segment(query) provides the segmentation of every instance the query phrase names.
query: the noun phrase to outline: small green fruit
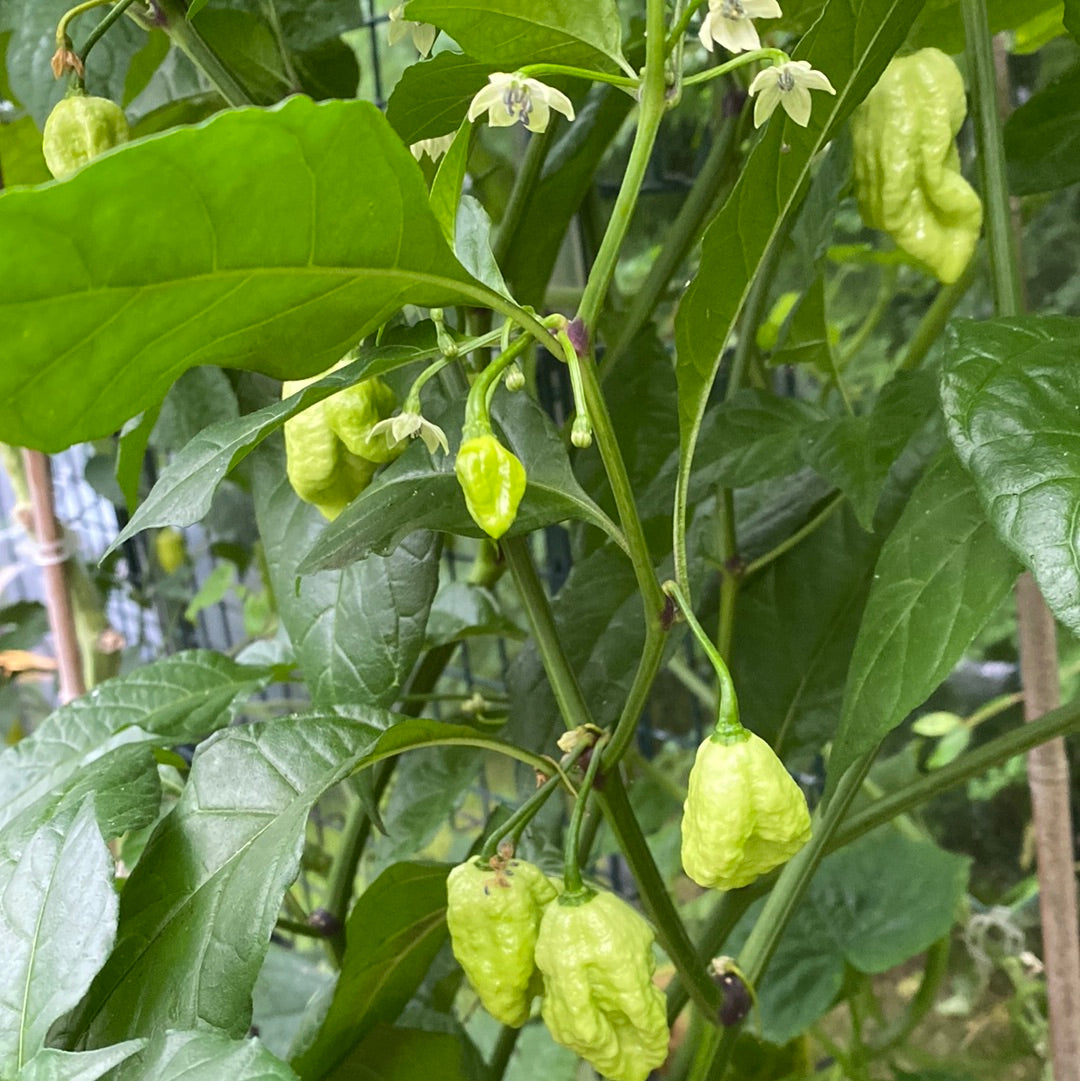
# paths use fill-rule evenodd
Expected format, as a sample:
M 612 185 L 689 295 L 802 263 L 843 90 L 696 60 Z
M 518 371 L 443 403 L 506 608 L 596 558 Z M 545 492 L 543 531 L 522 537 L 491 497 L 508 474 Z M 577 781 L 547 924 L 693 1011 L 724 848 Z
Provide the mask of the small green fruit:
M 103 152 L 129 140 L 130 132 L 124 113 L 116 103 L 108 99 L 78 94 L 63 98 L 53 109 L 46 121 L 43 136 L 43 153 L 50 172 L 58 179 L 69 175 Z

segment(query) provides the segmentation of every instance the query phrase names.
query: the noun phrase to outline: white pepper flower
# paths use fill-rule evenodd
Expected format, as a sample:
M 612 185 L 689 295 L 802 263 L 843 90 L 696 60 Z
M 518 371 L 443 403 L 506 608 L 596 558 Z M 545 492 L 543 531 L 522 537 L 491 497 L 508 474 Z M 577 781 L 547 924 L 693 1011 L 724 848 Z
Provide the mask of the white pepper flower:
M 783 14 L 776 0 L 710 0 L 709 9 L 702 22 L 698 36 L 706 49 L 712 52 L 715 41 L 732 53 L 760 49 L 760 39 L 751 19 L 758 18 L 778 18 Z
M 423 57 L 430 52 L 438 32 L 437 28 L 433 25 L 416 21 L 407 20 L 403 18 L 404 1 L 389 9 L 388 43 L 392 46 L 403 40 L 406 34 L 411 35 L 414 46 Z
M 755 127 L 760 127 L 772 114 L 779 103 L 795 123 L 803 127 L 807 126 L 811 112 L 811 99 L 810 90 L 823 90 L 831 94 L 837 93 L 826 76 L 822 73 L 813 69 L 807 61 L 787 61 L 759 72 L 750 85 L 748 92 L 752 96 L 757 95 L 754 112 Z
M 573 121 L 575 115 L 572 103 L 565 94 L 535 79 L 526 77 L 519 72 L 511 73 L 497 72 L 489 75 L 489 83 L 472 98 L 467 117 L 471 123 L 485 112 L 489 113 L 489 125 L 493 127 L 509 126 L 520 122 L 531 132 L 543 132 L 548 125 L 552 108 Z
M 392 449 L 409 439 L 418 438 L 422 439 L 431 455 L 440 447 L 444 453 L 449 453 L 449 445 L 444 431 L 438 426 L 424 418 L 419 412 L 404 409 L 400 414 L 381 421 L 371 427 L 368 438 L 373 438 L 380 434 L 385 434 L 388 447 Z

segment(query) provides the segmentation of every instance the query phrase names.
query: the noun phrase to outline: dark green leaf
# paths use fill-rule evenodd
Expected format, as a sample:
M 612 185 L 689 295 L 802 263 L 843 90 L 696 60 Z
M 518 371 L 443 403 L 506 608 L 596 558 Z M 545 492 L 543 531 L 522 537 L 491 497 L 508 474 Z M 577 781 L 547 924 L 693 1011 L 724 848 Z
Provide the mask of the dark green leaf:
M 406 18 L 434 24 L 452 36 L 471 57 L 500 66 L 499 70 L 510 71 L 525 64 L 546 62 L 613 70 L 621 58 L 621 24 L 614 0 L 592 0 L 588 4 L 575 0 L 411 0 L 406 9 Z
M 215 367 L 201 366 L 184 373 L 173 385 L 162 402 L 153 436 L 155 450 L 168 454 L 179 450 L 210 425 L 237 420 L 238 407 L 235 393 L 225 372 Z
M 38 1052 L 23 1068 L 14 1081 L 96 1081 L 115 1067 L 143 1048 L 146 1041 L 139 1039 L 90 1052 L 69 1052 L 48 1048 Z
M 414 1029 L 395 1028 L 380 1024 L 329 1077 L 327 1081 L 433 1081 L 469 1081 L 477 1075 L 467 1070 L 463 1043 L 454 1035 Z
M 0 123 L 0 169 L 5 187 L 42 183 L 52 178 L 45 163 L 42 151 L 42 135 L 32 118 L 27 116 L 9 123 Z
M 430 190 L 429 203 L 448 243 L 453 244 L 460 201 L 467 170 L 469 154 L 474 130 L 472 125 L 463 124 L 454 137 L 452 144 L 441 160 Z
M 148 1047 L 130 1058 L 109 1077 L 108 1081 L 248 1081 L 296 1081 L 296 1076 L 285 1064 L 274 1057 L 256 1040 L 234 1040 L 220 1033 L 208 1031 L 164 1031 L 164 1024 L 161 1030 L 155 1033 Z
M 402 862 L 388 869 L 358 898 L 346 926 L 347 945 L 333 1000 L 317 1040 L 292 1064 L 302 1081 L 318 1081 L 331 1075 L 376 1024 L 393 1022 L 416 990 L 446 936 L 446 866 Z
M 421 442 L 416 442 L 388 468 L 324 530 L 298 568 L 301 575 L 328 568 L 343 567 L 374 552 L 390 552 L 402 539 L 418 529 L 432 529 L 473 537 L 485 536 L 469 515 L 452 466 L 459 442 L 464 407 L 459 401 L 436 419 L 448 436 L 451 454 L 431 456 Z M 497 394 L 491 414 L 507 445 L 525 465 L 528 479 L 525 495 L 508 535 L 513 536 L 568 519 L 584 520 L 608 532 L 615 527 L 584 492 L 571 471 L 564 443 L 546 415 L 527 394 Z
M 331 373 L 286 399 L 235 419 L 220 421 L 201 431 L 170 462 L 145 500 L 107 551 L 111 551 L 143 529 L 167 525 L 182 527 L 198 522 L 209 512 L 214 492 L 227 474 L 293 415 L 363 378 L 382 374 L 414 362 L 432 358 L 434 351 L 411 346 L 397 345 L 363 349 L 352 363 Z
M 866 974 L 882 973 L 924 950 L 951 930 L 956 908 L 965 895 L 970 862 L 926 842 L 912 841 L 887 827 L 826 858 L 811 883 L 806 898 L 787 927 L 776 955 L 758 990 L 765 1039 L 780 1045 L 797 1036 L 827 1012 L 841 989 L 846 964 Z M 733 938 L 741 943 L 760 910 L 761 902 L 752 906 Z
M 469 195 L 461 195 L 456 217 L 454 250 L 462 265 L 478 280 L 493 290 L 509 298 L 510 295 L 491 249 L 491 221 L 486 211 L 478 200 Z
M 1064 7 L 1064 23 L 1066 27 L 1075 39 L 1080 43 L 1080 0 L 1065 0 Z
M 129 513 L 134 511 L 138 503 L 146 453 L 159 413 L 159 407 L 152 407 L 125 423 L 118 438 L 115 468 L 115 480 Z M 117 540 L 113 547 L 121 542 Z
M 846 494 L 864 530 L 872 528 L 876 508 L 891 467 L 917 430 L 924 425 L 937 408 L 934 377 L 928 372 L 910 374 L 902 373 L 883 389 L 870 414 L 827 421 L 808 428 L 802 433 L 802 454 L 807 463 Z
M 406 144 L 449 134 L 458 128 L 466 116 L 471 99 L 487 82 L 488 75 L 495 69 L 490 65 L 455 52 L 442 52 L 432 59 L 416 63 L 406 68 L 390 96 L 386 114 L 388 121 Z
M 824 274 L 818 273 L 805 293 L 799 298 L 782 329 L 778 346 L 768 360 L 774 366 L 795 365 L 805 365 L 828 377 L 834 372 L 835 366 L 829 334 L 825 305 Z
M 1080 374 L 1075 361 L 1080 339 L 1080 320 L 1046 316 L 953 324 L 948 334 L 941 392 L 949 434 L 961 460 L 974 477 L 980 500 L 1002 540 L 1032 572 L 1054 614 L 1075 633 L 1080 633 L 1080 555 L 1074 522 L 1080 510 L 1080 434 L 1075 422 L 1080 395 Z
M 0 969 L 0 1073 L 9 1077 L 42 1049 L 50 1027 L 57 1018 L 77 1004 L 108 955 L 116 932 L 117 898 L 113 885 L 113 860 L 98 828 L 91 800 L 69 803 L 52 816 L 28 815 L 10 824 L 0 839 L 0 948 L 5 962 Z
M 542 307 L 548 284 L 569 225 L 592 186 L 599 165 L 634 104 L 632 97 L 611 86 L 596 86 L 584 100 L 573 123 L 563 125 L 545 161 L 541 176 L 527 203 L 515 234 L 503 261 L 503 271 L 520 302 Z
M 30 736 L 0 754 L 0 826 L 37 799 L 64 786 L 84 766 L 112 747 L 138 740 L 153 742 L 166 746 L 200 739 L 231 719 L 230 707 L 238 697 L 252 693 L 266 683 L 268 671 L 238 664 L 228 658 L 209 651 L 187 651 L 142 667 L 128 675 L 107 681 L 88 694 L 65 705 L 48 717 Z
M 48 618 L 44 606 L 37 601 L 19 601 L 0 608 L 0 650 L 30 649 L 39 644 L 48 630 Z
M 423 648 L 427 616 L 438 585 L 439 541 L 430 533 L 416 531 L 386 556 L 373 555 L 345 567 L 307 575 L 297 581 L 298 566 L 314 542 L 324 534 L 327 523 L 318 510 L 296 498 L 285 474 L 283 455 L 268 448 L 261 453 L 255 472 L 256 513 L 279 612 L 315 706 L 328 709 L 343 701 L 388 706 L 397 699 Z
M 1014 582 L 1017 571 L 1015 562 L 998 540 L 978 503 L 974 486 L 947 448 L 928 469 L 882 548 L 851 661 L 839 729 L 828 767 L 832 784 L 857 757 L 868 750 L 926 700 L 952 670 Z
M 1010 117 L 1004 130 L 1010 189 L 1016 195 L 1056 190 L 1080 180 L 1080 95 L 1076 93 L 1080 72 L 1080 64 L 1065 72 L 1022 105 Z
M 51 450 L 110 433 L 139 411 L 157 402 L 182 371 L 204 363 L 252 369 L 281 378 L 311 376 L 326 368 L 404 304 L 506 303 L 470 278 L 444 244 L 438 224 L 426 206 L 426 189 L 416 164 L 375 107 L 359 101 L 317 104 L 297 96 L 271 112 L 251 109 L 224 112 L 199 127 L 179 129 L 110 151 L 64 182 L 0 194 L 0 228 L 9 241 L 0 251 L 0 281 L 4 282 L 0 343 L 6 358 L 0 373 L 0 437 L 9 442 Z M 107 205 L 109 216 L 85 214 L 86 205 Z M 365 177 L 361 198 L 356 193 L 357 176 Z
M 289 1056 L 289 1049 L 303 1021 L 310 1003 L 331 991 L 336 975 L 323 952 L 315 945 L 308 951 L 272 941 L 253 991 L 253 1026 L 259 1033 L 259 1038 L 271 1052 L 286 1060 Z
M 805 131 L 783 116 L 774 116 L 765 134 L 753 150 L 732 193 L 704 237 L 700 270 L 680 303 L 676 320 L 680 432 L 684 449 L 695 439 L 726 341 L 733 331 L 756 273 L 785 235 L 786 226 L 805 193 L 813 160 L 876 81 L 905 36 L 922 5 L 920 0 L 867 0 L 854 10 L 849 0 L 831 0 L 824 13 L 795 50 L 794 58 L 809 61 L 815 69 L 826 72 L 837 91 L 835 98 L 817 93 L 809 126 Z
M 909 44 L 916 48 L 935 47 L 952 54 L 963 53 L 965 42 L 961 0 L 949 0 L 943 3 L 929 4 L 912 29 Z M 987 12 L 990 31 L 994 33 L 1016 28 L 1038 15 L 1060 4 L 1060 0 L 987 0 Z M 1067 0 L 1066 10 L 1073 1 Z
M 283 895 L 298 871 L 308 811 L 327 789 L 356 770 L 411 748 L 442 742 L 496 749 L 505 745 L 470 728 L 424 720 L 412 721 L 378 710 L 352 706 L 356 719 L 320 716 L 292 717 L 228 729 L 200 746 L 193 761 L 189 780 L 174 811 L 160 823 L 122 893 L 117 944 L 79 1010 L 70 1019 L 68 1037 L 94 1047 L 127 1038 L 130 1033 L 209 1024 L 238 1036 L 247 1031 L 251 1016 L 251 990 L 261 967 Z

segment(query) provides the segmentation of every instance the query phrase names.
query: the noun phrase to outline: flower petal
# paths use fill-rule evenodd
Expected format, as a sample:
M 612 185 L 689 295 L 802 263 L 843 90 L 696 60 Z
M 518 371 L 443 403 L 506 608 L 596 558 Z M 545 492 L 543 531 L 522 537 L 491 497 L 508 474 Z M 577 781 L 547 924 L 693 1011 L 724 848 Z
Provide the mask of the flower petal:
M 779 69 L 776 65 L 759 71 L 750 84 L 748 90 L 749 96 L 754 96 L 760 91 L 771 84 L 775 86 L 779 77 Z
M 791 72 L 797 85 L 812 89 L 822 90 L 832 94 L 836 93 L 835 89 L 824 73 L 813 69 L 807 64 L 805 70 L 798 70 Z
M 471 123 L 482 114 L 502 101 L 505 85 L 503 81 L 495 82 L 500 73 L 489 76 L 489 84 L 476 93 L 471 101 L 467 116 Z
M 573 121 L 575 118 L 575 113 L 573 105 L 571 101 L 564 93 L 553 87 L 544 87 L 544 98 L 546 102 L 551 108 L 565 116 L 568 120 Z
M 728 42 L 725 46 L 733 53 L 759 49 L 761 45 L 759 36 L 752 22 L 748 19 L 729 19 L 723 21 L 727 24 L 728 34 Z
M 754 117 L 755 128 L 762 126 L 770 117 L 783 96 L 775 81 L 763 85 L 755 102 Z
M 550 117 L 550 109 L 545 95 L 535 94 L 530 94 L 531 100 L 531 107 L 527 115 L 523 114 L 521 118 L 527 130 L 538 133 L 545 131 L 549 123 Z
M 714 43 L 712 27 L 712 22 L 715 14 L 711 9 L 705 16 L 699 29 L 699 38 L 702 44 L 708 51 L 712 52 L 714 47 Z
M 782 12 L 778 0 L 742 0 L 743 10 L 748 18 L 782 18 Z
M 434 25 L 415 21 L 411 26 L 411 34 L 414 46 L 422 56 L 427 56 L 430 52 L 439 31 Z
M 811 98 L 809 90 L 802 86 L 796 85 L 793 89 L 782 94 L 781 103 L 787 113 L 795 123 L 802 127 L 807 126 L 811 113 Z

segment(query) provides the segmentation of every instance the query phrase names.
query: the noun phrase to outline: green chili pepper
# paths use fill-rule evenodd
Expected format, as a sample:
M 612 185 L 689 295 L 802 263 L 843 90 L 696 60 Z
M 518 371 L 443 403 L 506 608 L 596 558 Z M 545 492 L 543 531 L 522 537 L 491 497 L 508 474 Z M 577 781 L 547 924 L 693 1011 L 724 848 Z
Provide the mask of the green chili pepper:
M 114 102 L 108 99 L 89 96 L 82 92 L 74 92 L 62 99 L 51 111 L 44 126 L 42 148 L 47 166 L 54 177 L 62 178 L 72 173 L 103 152 L 127 141 L 131 136 L 123 110 Z
M 455 462 L 455 473 L 463 492 L 468 510 L 474 521 L 494 540 L 503 536 L 513 523 L 526 486 L 526 472 L 518 458 L 501 444 L 493 434 L 489 432 L 465 440 L 460 447 Z

